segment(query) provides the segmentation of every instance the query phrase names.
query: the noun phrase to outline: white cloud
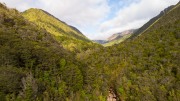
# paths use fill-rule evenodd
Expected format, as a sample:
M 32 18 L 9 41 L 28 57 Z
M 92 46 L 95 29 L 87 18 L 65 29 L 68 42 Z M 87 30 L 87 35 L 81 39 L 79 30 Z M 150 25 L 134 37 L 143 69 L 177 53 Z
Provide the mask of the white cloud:
M 50 13 L 61 20 L 71 25 L 76 27 L 82 31 L 87 36 L 89 36 L 88 32 L 89 28 L 88 30 L 89 27 L 96 28 L 107 15 L 110 10 L 110 7 L 107 0 L 0 0 L 0 2 L 4 2 L 9 7 L 15 8 L 21 11 L 28 10 L 26 9 L 33 8 L 39 8 L 44 10 Z M 91 38 L 93 37 L 88 37 Z
M 104 22 L 105 23 L 102 23 L 99 29 L 99 35 L 95 37 L 99 37 L 106 38 L 111 35 L 115 33 L 130 29 L 142 27 L 141 26 L 150 19 L 158 14 L 165 8 L 173 4 L 175 4 L 180 0 L 141 0 L 138 2 L 132 3 L 128 6 L 121 9 L 117 12 L 115 17 L 114 18 Z M 106 37 L 103 37 L 104 36 Z
M 109 11 L 109 7 L 107 1 L 108 0 L 0 0 L 0 2 L 5 2 L 8 6 L 17 8 L 18 10 L 23 11 L 33 7 L 38 8 L 40 8 L 49 12 L 61 20 L 62 20 L 68 23 L 69 24 L 75 25 L 81 27 L 85 26 L 89 26 L 94 25 L 101 21 L 101 19 L 105 16 L 106 16 Z
M 40 0 L 41 4 L 45 4 L 44 5 L 43 9 L 50 12 L 54 15 L 70 24 L 76 25 L 81 27 L 85 26 L 89 26 L 97 24 L 108 12 L 109 11 L 109 7 L 106 1 L 107 0 L 50 0 L 48 1 Z
M 157 15 L 160 11 L 169 6 L 173 4 L 175 4 L 180 0 L 120 0 L 117 2 L 118 0 L 0 0 L 0 2 L 2 2 L 6 3 L 8 7 L 11 7 L 16 8 L 21 11 L 28 10 L 26 9 L 33 8 L 40 8 L 47 11 L 55 16 L 61 20 L 67 22 L 67 23 L 76 27 L 82 31 L 87 36 L 91 39 L 104 39 L 115 33 L 123 31 L 129 29 L 133 28 L 137 28 L 141 26 L 151 18 Z M 110 11 L 110 10 L 113 6 L 117 6 L 116 9 L 120 8 L 119 9 L 116 13 L 116 11 Z M 115 13 L 111 19 L 107 20 L 104 19 L 111 14 L 113 14 L 111 12 Z M 118 3 L 120 4 L 118 5 L 113 5 L 107 4 L 113 1 Z

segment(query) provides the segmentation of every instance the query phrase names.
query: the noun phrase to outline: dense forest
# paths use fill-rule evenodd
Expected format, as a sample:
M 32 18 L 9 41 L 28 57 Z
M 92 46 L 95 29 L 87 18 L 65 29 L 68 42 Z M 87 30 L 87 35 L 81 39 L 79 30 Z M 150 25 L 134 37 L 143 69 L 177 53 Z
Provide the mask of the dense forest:
M 8 8 L 4 4 L 0 4 L 0 101 L 106 101 L 110 90 L 116 94 L 116 101 L 179 101 L 180 97 L 180 70 L 179 66 L 180 54 L 180 49 L 179 45 L 180 39 L 180 5 L 179 3 L 159 18 L 155 23 L 142 33 L 119 44 L 108 47 L 104 47 L 89 40 L 78 30 L 76 28 L 66 24 L 45 11 L 38 9 L 30 9 L 21 13 L 15 9 Z

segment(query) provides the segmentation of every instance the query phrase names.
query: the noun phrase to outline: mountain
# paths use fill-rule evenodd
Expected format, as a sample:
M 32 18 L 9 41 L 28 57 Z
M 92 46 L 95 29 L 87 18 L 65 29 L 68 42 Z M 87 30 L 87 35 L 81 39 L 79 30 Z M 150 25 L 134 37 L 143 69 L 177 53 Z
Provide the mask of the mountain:
M 138 29 L 129 29 L 131 30 L 127 30 L 116 34 L 114 34 L 108 38 L 108 41 L 111 41 L 119 39 L 126 35 L 135 33 L 137 30 Z
M 118 33 L 116 34 L 114 34 L 108 38 L 108 41 L 111 41 L 117 38 L 120 34 Z
M 76 52 L 80 52 L 87 49 L 91 47 L 91 48 L 95 46 L 96 44 L 92 42 L 87 38 L 76 28 L 72 26 L 68 25 L 64 22 L 58 19 L 52 15 L 45 11 L 40 9 L 30 8 L 32 9 L 27 10 L 21 14 L 26 18 L 26 19 L 34 23 L 40 28 L 42 28 L 46 30 L 51 34 L 52 34 L 57 41 L 62 44 L 62 46 L 66 49 L 76 53 Z
M 14 9 L 9 8 L 2 4 L 0 4 L 0 100 L 3 101 L 104 101 L 108 100 L 127 101 L 178 101 L 180 98 L 180 71 L 179 67 L 180 53 L 180 28 L 179 30 L 180 22 L 180 4 L 176 5 L 147 29 L 144 33 L 129 40 L 123 41 L 122 43 L 107 47 L 103 47 L 98 44 L 92 42 L 88 39 L 76 29 L 75 29 L 44 11 L 37 9 L 31 9 L 23 13 L 21 13 Z M 70 47 L 66 47 L 67 44 Z
M 88 47 L 87 43 L 91 44 L 92 43 L 81 34 L 69 27 L 65 24 L 54 21 L 54 30 L 52 27 L 53 25 L 47 21 L 41 22 L 45 25 L 42 26 L 47 26 L 53 29 L 51 34 L 51 30 L 48 31 L 36 24 L 25 19 L 22 14 L 15 9 L 7 8 L 4 4 L 0 4 L 0 101 L 37 101 L 35 100 L 43 101 L 57 101 L 74 100 L 79 101 L 78 98 L 82 95 L 81 99 L 85 99 L 86 94 L 85 92 L 90 93 L 84 89 L 86 89 L 87 82 L 89 79 L 84 76 L 85 70 L 88 66 L 80 61 L 77 60 L 73 52 L 71 52 L 63 47 L 64 44 L 61 44 L 55 37 L 56 31 L 60 30 L 58 26 L 55 31 L 55 25 L 58 23 L 63 28 L 62 35 L 67 34 L 72 38 L 72 43 L 76 39 L 78 43 L 81 41 Z M 49 15 L 43 15 L 47 17 L 47 20 L 51 18 Z M 44 20 L 42 15 L 41 18 L 39 22 Z M 39 15 L 44 12 L 38 11 Z M 32 19 L 33 20 L 37 20 L 39 17 Z M 55 19 L 51 19 L 52 23 Z M 88 96 L 92 96 L 92 94 L 88 94 Z M 57 33 L 57 36 L 60 36 L 59 33 Z M 74 37 L 80 38 L 78 40 Z M 71 37 L 70 35 L 75 35 Z M 66 41 L 70 41 L 69 39 Z M 70 32 L 63 32 L 68 31 Z M 47 23 L 47 25 L 44 24 Z
M 104 44 L 108 42 L 105 40 L 91 40 L 93 41 L 100 44 Z
M 111 46 L 115 44 L 118 44 L 124 41 L 134 34 L 137 30 L 138 29 L 130 29 L 132 30 L 128 30 L 115 34 L 113 34 L 113 35 L 109 37 L 107 42 L 102 45 L 104 46 Z
M 172 5 L 160 12 L 160 14 L 151 19 L 145 24 L 140 28 L 138 29 L 134 29 L 125 31 L 120 33 L 114 34 L 108 38 L 108 42 L 103 45 L 104 46 L 112 46 L 112 45 L 120 43 L 126 40 L 127 39 L 132 39 L 141 34 L 142 33 L 143 33 L 150 27 L 157 22 L 160 18 L 166 14 L 174 8 L 174 5 Z M 125 34 L 130 34 L 128 35 Z
M 136 29 L 130 29 L 132 30 L 128 30 L 118 33 L 114 34 L 108 38 L 106 39 L 108 40 L 91 40 L 97 43 L 102 44 L 104 46 L 112 46 L 112 45 L 120 43 L 127 39 L 134 33 L 138 30 Z
M 109 41 L 102 45 L 106 47 L 116 45 L 114 44 L 118 44 L 124 41 L 129 38 L 132 34 L 126 34 L 128 35 L 118 36 L 120 37 L 114 40 L 110 41 Z

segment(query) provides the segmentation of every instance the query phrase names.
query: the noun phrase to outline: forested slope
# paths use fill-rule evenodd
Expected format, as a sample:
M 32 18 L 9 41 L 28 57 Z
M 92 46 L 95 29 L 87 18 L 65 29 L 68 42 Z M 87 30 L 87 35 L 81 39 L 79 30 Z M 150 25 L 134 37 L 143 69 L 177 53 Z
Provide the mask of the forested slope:
M 109 90 L 117 96 L 116 100 L 127 101 L 178 101 L 180 98 L 180 67 L 179 69 L 180 51 L 179 43 L 180 41 L 180 8 L 179 4 L 172 8 L 172 10 L 164 15 L 154 24 L 150 28 L 140 35 L 116 45 L 106 48 L 93 43 L 84 37 L 77 29 L 67 25 L 57 19 L 46 12 L 38 9 L 31 9 L 23 13 L 19 13 L 17 10 L 8 8 L 2 4 L 0 4 L 0 100 L 5 101 L 105 101 L 107 98 Z
M 39 9 L 32 8 L 22 13 L 25 18 L 34 23 L 38 25 L 38 27 L 46 29 L 49 33 L 51 33 L 58 42 L 61 43 L 64 48 L 71 51 L 76 53 L 87 50 L 89 48 L 93 48 L 97 45 L 98 47 L 98 45 L 92 42 L 88 39 L 78 30 L 74 27 L 70 26 L 63 22 L 58 19 L 47 12 L 43 10 Z
M 0 100 L 3 101 L 63 101 L 72 99 L 77 101 L 81 94 L 85 90 L 83 90 L 85 83 L 84 75 L 83 70 L 87 66 L 77 61 L 72 53 L 62 47 L 62 46 L 58 41 L 54 39 L 53 35 L 46 31 L 46 30 L 39 27 L 35 24 L 25 19 L 17 10 L 8 8 L 2 4 L 0 4 Z
M 119 100 L 126 101 L 157 101 L 155 100 L 162 101 L 178 101 L 180 98 L 180 71 L 179 67 L 180 53 L 180 49 L 179 45 L 180 39 L 180 28 L 179 30 L 180 22 L 180 8 L 179 4 L 174 7 L 172 11 L 168 12 L 155 24 L 144 33 L 139 36 L 134 38 L 133 40 L 129 40 L 122 43 L 114 46 L 101 49 L 96 49 L 93 51 L 88 51 L 83 54 L 78 54 L 78 59 L 85 60 L 85 63 L 90 64 L 94 67 L 101 68 L 102 76 L 106 79 L 105 81 L 109 87 L 112 87 L 117 94 Z

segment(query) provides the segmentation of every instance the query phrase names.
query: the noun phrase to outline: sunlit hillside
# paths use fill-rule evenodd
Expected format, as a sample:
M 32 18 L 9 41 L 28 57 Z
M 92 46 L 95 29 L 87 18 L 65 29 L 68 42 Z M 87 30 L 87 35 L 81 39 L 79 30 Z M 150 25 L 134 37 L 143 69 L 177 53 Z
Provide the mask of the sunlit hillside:
M 86 50 L 95 46 L 96 44 L 91 42 L 91 41 L 84 36 L 80 31 L 73 27 L 72 27 L 61 21 L 47 12 L 40 9 L 36 9 L 32 8 L 22 13 L 25 18 L 34 23 L 38 25 L 38 27 L 46 29 L 50 34 L 54 35 L 54 38 L 63 45 L 64 48 L 73 52 L 78 52 Z
M 139 36 L 132 39 L 116 45 L 99 50 L 97 49 L 93 51 L 81 54 L 79 54 L 79 60 L 85 60 L 85 63 L 92 64 L 90 65 L 94 67 L 99 68 L 103 71 L 103 76 L 108 85 L 112 88 L 117 95 L 119 100 L 124 101 L 157 101 L 155 100 L 164 101 L 178 101 L 180 98 L 180 81 L 179 83 L 180 77 L 179 61 L 180 59 L 180 49 L 179 45 L 180 39 L 180 28 L 179 30 L 180 22 L 180 4 L 178 4 L 172 10 L 168 12 L 157 22 L 153 25 L 147 30 Z
M 0 101 L 179 101 L 180 97 L 180 70 L 179 66 L 180 54 L 180 2 L 174 6 L 170 6 L 171 9 L 167 10 L 163 15 L 158 17 L 153 23 L 147 23 L 140 28 L 140 33 L 130 37 L 132 34 L 128 34 L 113 41 L 113 46 L 106 47 L 91 41 L 76 28 L 69 25 L 43 10 L 32 8 L 21 13 L 18 10 L 9 8 L 4 4 L 0 4 Z M 101 40 L 96 40 L 96 42 L 104 43 L 107 41 Z

